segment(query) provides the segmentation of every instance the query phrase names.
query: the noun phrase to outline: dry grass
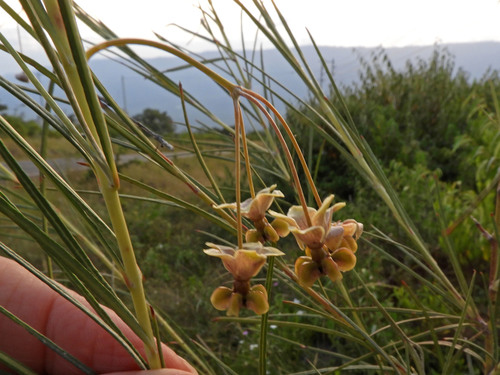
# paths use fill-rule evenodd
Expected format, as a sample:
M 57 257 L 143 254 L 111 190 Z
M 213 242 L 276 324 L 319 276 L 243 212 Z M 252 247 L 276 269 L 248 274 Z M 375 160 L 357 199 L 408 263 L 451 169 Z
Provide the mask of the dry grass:
M 196 200 L 196 196 L 186 184 L 170 174 L 163 169 L 151 163 L 146 163 L 139 160 L 125 164 L 120 168 L 120 172 L 150 186 L 177 197 L 190 201 Z M 209 181 L 198 163 L 197 159 L 192 156 L 187 157 L 174 157 L 172 160 L 178 168 L 186 172 L 188 175 L 197 180 L 203 185 L 210 189 Z M 227 161 L 212 159 L 206 159 L 207 164 L 217 182 L 224 186 L 226 181 L 231 181 L 233 167 L 233 163 Z M 123 183 L 123 193 L 132 194 L 140 194 L 140 189 L 127 183 Z

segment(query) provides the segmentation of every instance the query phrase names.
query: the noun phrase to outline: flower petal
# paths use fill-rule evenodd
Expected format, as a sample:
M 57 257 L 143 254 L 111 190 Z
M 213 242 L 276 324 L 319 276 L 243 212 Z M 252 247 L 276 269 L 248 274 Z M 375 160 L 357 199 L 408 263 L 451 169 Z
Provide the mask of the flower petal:
M 263 247 L 263 248 L 260 252 L 260 254 L 267 256 L 265 257 L 274 256 L 281 256 L 286 254 L 284 253 L 278 249 L 277 249 L 273 247 Z
M 342 279 L 342 275 L 337 265 L 333 260 L 331 257 L 325 257 L 321 262 L 322 269 L 323 273 L 329 277 L 331 281 L 335 282 L 336 281 Z
M 273 203 L 274 198 L 280 197 L 284 197 L 283 193 L 280 190 L 272 191 L 277 185 L 274 185 L 270 187 L 262 190 L 258 192 L 254 199 L 251 199 L 251 203 L 247 203 L 247 201 L 243 202 L 241 207 L 242 213 L 245 212 L 244 216 L 248 217 L 251 221 L 256 221 L 260 220 L 265 217 L 266 212 Z M 247 204 L 249 205 L 247 209 Z
M 262 240 L 262 235 L 255 229 L 249 229 L 245 234 L 245 238 L 246 242 L 260 242 L 261 238 Z
M 292 234 L 293 234 L 300 248 L 302 249 L 306 246 L 313 248 L 317 248 L 323 246 L 325 232 L 323 227 L 318 226 L 314 226 L 306 229 L 305 230 L 291 229 Z
M 356 232 L 354 236 L 354 237 L 356 240 L 359 239 L 363 232 L 364 227 L 362 223 L 357 222 L 357 227 Z
M 288 211 L 288 212 L 286 216 L 289 220 L 291 219 L 295 224 L 296 225 L 291 224 L 294 226 L 298 228 L 299 229 L 307 229 L 308 227 L 307 220 L 304 213 L 302 206 L 292 206 Z M 307 207 L 309 215 L 311 218 L 315 215 L 317 211 L 313 208 Z
M 248 293 L 246 297 L 246 307 L 254 312 L 259 315 L 265 314 L 269 310 L 269 306 L 267 292 L 264 286 L 259 284 L 252 287 Z
M 243 244 L 243 249 L 241 250 L 250 250 L 254 251 L 258 253 L 262 250 L 263 246 L 259 241 L 254 241 L 256 242 L 248 242 Z
M 355 253 L 357 251 L 358 247 L 356 240 L 352 237 L 348 237 L 344 236 L 341 243 L 340 247 L 345 247 L 350 249 L 351 251 Z
M 230 255 L 234 255 L 235 250 L 234 248 L 229 246 L 219 245 L 209 242 L 205 244 L 211 248 L 203 251 L 208 255 L 213 256 Z
M 301 286 L 307 287 L 311 287 L 314 283 L 321 275 L 320 271 L 317 264 L 309 257 L 301 256 L 296 260 L 295 265 L 295 271 L 299 282 Z
M 358 224 L 355 220 L 351 219 L 349 219 L 342 222 L 342 226 L 344 227 L 344 231 L 346 236 L 353 236 L 357 233 L 358 229 Z
M 280 237 L 286 237 L 290 232 L 289 225 L 287 221 L 279 218 L 276 218 L 276 219 L 272 221 L 271 225 L 275 230 Z
M 342 241 L 344 233 L 344 230 L 342 226 L 336 225 L 332 225 L 329 230 L 325 237 L 325 243 L 328 248 L 331 252 L 332 251 L 336 250 L 340 245 Z
M 264 231 L 265 239 L 268 241 L 272 242 L 276 242 L 278 241 L 280 237 L 276 230 L 270 224 L 266 224 L 263 231 Z
M 226 203 L 218 205 L 212 205 L 213 208 L 217 210 L 225 209 L 229 209 L 236 210 L 236 203 L 234 202 L 232 203 Z
M 348 248 L 342 247 L 332 253 L 331 257 L 338 267 L 339 271 L 350 271 L 355 267 L 356 263 L 356 257 L 354 253 Z
M 320 207 L 316 212 L 311 218 L 313 226 L 319 226 L 323 227 L 326 231 L 330 224 L 332 215 L 332 211 L 329 207 L 334 198 L 334 195 L 330 195 L 325 199 Z
M 221 287 L 216 288 L 213 292 L 210 298 L 210 300 L 212 304 L 217 310 L 221 310 L 222 311 L 227 310 L 231 302 L 231 296 L 233 292 L 232 289 L 230 289 L 226 287 L 221 286 Z
M 255 251 L 251 250 L 244 250 L 240 249 L 236 251 L 234 258 L 230 259 L 222 258 L 223 263 L 226 269 L 232 274 L 235 279 L 240 280 L 249 280 L 253 277 L 258 274 L 260 270 L 266 261 L 266 256 L 259 254 Z
M 233 293 L 231 296 L 230 304 L 227 311 L 227 315 L 230 316 L 238 316 L 240 310 L 243 305 L 243 297 L 241 294 L 237 293 Z
M 276 188 L 276 184 L 275 184 L 267 188 L 265 188 L 258 192 L 254 198 L 249 198 L 240 203 L 240 209 L 243 216 L 248 218 L 254 222 L 261 220 L 265 217 L 266 212 L 272 204 L 274 198 L 281 198 L 285 196 L 280 190 L 273 190 Z M 224 209 L 228 208 L 233 210 L 237 209 L 237 203 L 224 203 L 226 204 L 214 205 L 212 206 L 216 209 Z
M 262 243 L 258 242 L 249 242 L 243 244 L 243 250 L 251 250 L 257 252 L 258 255 L 265 256 L 265 257 L 270 256 L 281 256 L 285 254 L 278 249 L 273 247 L 267 246 L 263 246 Z
M 346 206 L 346 203 L 344 202 L 339 202 L 335 204 L 330 208 L 332 209 L 332 213 L 334 213 L 338 211 L 342 208 Z

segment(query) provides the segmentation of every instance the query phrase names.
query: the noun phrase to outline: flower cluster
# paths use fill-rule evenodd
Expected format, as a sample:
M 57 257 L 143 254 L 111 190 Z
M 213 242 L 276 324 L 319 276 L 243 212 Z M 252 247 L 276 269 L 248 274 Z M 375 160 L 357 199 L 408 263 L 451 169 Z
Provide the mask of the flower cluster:
M 283 229 L 277 234 L 284 236 L 291 232 L 294 236 L 300 248 L 307 254 L 298 258 L 295 264 L 295 271 L 301 285 L 309 288 L 322 275 L 326 275 L 333 281 L 341 279 L 343 272 L 353 269 L 356 263 L 356 258 L 354 254 L 357 250 L 357 240 L 362 233 L 363 225 L 351 219 L 341 222 L 332 222 L 333 214 L 345 206 L 345 203 L 337 203 L 331 206 L 334 196 L 330 195 L 323 202 L 318 210 L 307 206 L 307 212 L 312 225 L 308 224 L 305 212 L 302 206 L 292 206 L 286 215 L 271 211 L 270 213 L 276 218 L 275 222 L 279 223 L 275 226 Z
M 250 286 L 250 279 L 259 273 L 268 256 L 280 256 L 285 254 L 276 248 L 263 246 L 267 242 L 277 242 L 279 238 L 292 233 L 298 245 L 305 253 L 295 261 L 295 271 L 300 284 L 305 287 L 310 287 L 324 274 L 333 281 L 341 280 L 343 272 L 353 269 L 356 263 L 357 240 L 363 232 L 363 225 L 352 219 L 341 221 L 333 221 L 333 214 L 344 207 L 346 203 L 336 203 L 332 205 L 334 199 L 333 195 L 328 196 L 317 210 L 308 206 L 306 212 L 302 206 L 292 206 L 286 215 L 269 210 L 275 198 L 284 196 L 274 185 L 258 192 L 254 198 L 247 199 L 240 204 L 241 215 L 251 220 L 255 227 L 244 234 L 247 241 L 241 248 L 236 248 L 206 243 L 210 248 L 203 251 L 208 255 L 221 258 L 225 267 L 232 275 L 234 280 L 232 288 L 221 286 L 212 293 L 211 300 L 214 307 L 220 310 L 227 310 L 227 315 L 238 315 L 241 308 L 245 307 L 259 314 L 266 313 L 269 308 L 266 289 L 261 285 Z M 214 207 L 219 209 L 227 208 L 236 209 L 235 202 Z M 270 224 L 266 217 L 267 210 L 276 219 Z

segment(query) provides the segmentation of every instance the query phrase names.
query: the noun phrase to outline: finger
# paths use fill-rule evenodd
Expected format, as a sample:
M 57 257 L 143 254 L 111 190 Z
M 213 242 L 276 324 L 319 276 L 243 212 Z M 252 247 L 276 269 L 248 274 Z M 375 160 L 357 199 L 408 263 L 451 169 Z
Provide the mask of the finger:
M 123 347 L 106 331 L 75 306 L 23 268 L 13 261 L 0 257 L 0 304 L 43 334 L 98 373 L 117 371 L 139 370 L 138 366 Z M 79 374 L 77 369 L 7 318 L 0 315 L 0 349 L 24 363 L 37 372 L 45 372 L 53 374 Z M 167 347 L 163 345 L 166 367 L 186 371 L 191 374 L 196 373 L 190 365 Z M 118 317 L 113 311 L 106 309 L 111 318 L 139 351 L 143 354 L 144 350 L 141 340 Z M 81 296 L 74 294 L 83 303 L 88 305 Z

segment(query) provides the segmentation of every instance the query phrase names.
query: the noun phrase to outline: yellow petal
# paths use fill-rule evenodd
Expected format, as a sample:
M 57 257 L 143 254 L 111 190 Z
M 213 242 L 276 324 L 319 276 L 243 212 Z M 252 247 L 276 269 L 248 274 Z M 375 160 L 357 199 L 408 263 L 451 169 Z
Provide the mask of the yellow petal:
M 281 237 L 286 237 L 290 232 L 289 225 L 287 221 L 279 218 L 276 218 L 271 224 L 271 225 L 275 230 L 277 234 Z
M 262 240 L 262 235 L 255 229 L 249 229 L 245 234 L 245 238 L 246 242 L 260 242 L 261 238 Z
M 329 227 L 331 220 L 332 215 L 332 211 L 329 207 L 334 198 L 334 195 L 330 195 L 325 199 L 320 207 L 312 217 L 312 226 L 322 226 L 325 230 Z
M 342 222 L 342 227 L 343 225 L 345 235 L 348 236 L 354 236 L 356 233 L 358 229 L 358 224 L 355 220 L 351 219 L 349 219 Z
M 234 255 L 235 250 L 234 248 L 229 246 L 219 245 L 209 242 L 205 244 L 210 248 L 203 251 L 208 255 L 214 256 L 229 255 Z
M 267 224 L 264 228 L 264 232 L 265 238 L 266 240 L 272 242 L 276 242 L 278 241 L 280 237 L 276 231 L 271 225 Z
M 309 257 L 301 256 L 296 260 L 295 267 L 295 271 L 299 281 L 300 285 L 307 287 L 311 287 L 314 283 L 321 275 L 320 271 L 317 264 Z
M 340 271 L 350 271 L 355 267 L 356 263 L 356 257 L 350 249 L 344 247 L 339 249 L 332 253 L 331 257 L 338 267 Z
M 269 306 L 267 292 L 264 286 L 259 284 L 252 287 L 248 293 L 246 297 L 246 307 L 254 312 L 259 315 L 265 314 L 269 310 Z
M 210 300 L 213 306 L 218 310 L 224 311 L 225 309 L 226 311 L 229 306 L 231 301 L 231 296 L 233 292 L 232 289 L 226 288 L 228 287 L 221 287 L 223 286 L 216 288 L 213 292 L 210 298 Z
M 342 275 L 336 263 L 329 257 L 325 258 L 321 262 L 323 273 L 329 277 L 331 281 L 335 282 L 336 281 L 342 279 Z
M 243 250 L 251 250 L 255 251 L 258 255 L 267 257 L 270 256 L 281 256 L 285 254 L 278 249 L 273 247 L 267 246 L 263 246 L 262 243 L 258 242 L 249 242 L 244 244 L 243 245 Z
M 334 213 L 338 211 L 347 205 L 346 204 L 345 202 L 339 202 L 335 204 L 334 204 L 331 209 L 332 209 L 332 213 Z
M 340 247 L 344 247 L 348 248 L 353 252 L 355 253 L 357 251 L 358 247 L 356 240 L 352 237 L 348 237 L 344 236 L 340 245 Z
M 354 238 L 357 240 L 362 235 L 364 227 L 363 224 L 358 222 L 357 225 L 356 234 L 355 232 Z
M 229 307 L 227 311 L 227 315 L 230 316 L 238 316 L 240 310 L 243 305 L 243 297 L 241 294 L 237 293 L 233 293 L 231 296 Z

